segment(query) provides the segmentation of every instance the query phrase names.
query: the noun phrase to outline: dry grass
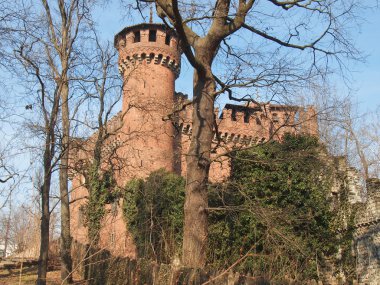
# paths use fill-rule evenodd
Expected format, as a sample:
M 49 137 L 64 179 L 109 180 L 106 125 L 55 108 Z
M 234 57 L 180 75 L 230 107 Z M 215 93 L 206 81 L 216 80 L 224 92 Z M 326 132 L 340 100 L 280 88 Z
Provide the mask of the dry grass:
M 29 267 L 24 267 L 21 276 L 21 281 L 20 278 L 20 269 L 0 269 L 0 285 L 34 285 L 36 281 L 37 277 L 37 266 L 31 266 Z M 61 285 L 60 274 L 60 270 L 53 271 L 48 272 L 47 279 L 47 285 Z M 74 284 L 86 284 L 82 281 L 76 279 Z M 75 278 L 77 276 L 74 276 L 74 280 Z

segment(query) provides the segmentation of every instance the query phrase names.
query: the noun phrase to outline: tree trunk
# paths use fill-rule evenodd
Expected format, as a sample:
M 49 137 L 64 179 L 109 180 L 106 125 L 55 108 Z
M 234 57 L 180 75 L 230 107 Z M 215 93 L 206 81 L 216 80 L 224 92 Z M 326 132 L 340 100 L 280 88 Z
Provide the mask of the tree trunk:
M 207 209 L 208 205 L 207 188 L 210 163 L 210 152 L 213 135 L 214 111 L 214 101 L 215 83 L 210 72 L 205 75 L 200 74 L 196 72 L 194 78 L 193 121 L 192 133 L 190 146 L 187 158 L 187 172 L 186 195 L 184 209 L 184 226 L 183 249 L 183 262 L 185 266 L 196 268 L 205 267 L 207 255 L 208 217 Z
M 62 141 L 62 151 L 60 169 L 59 177 L 60 183 L 61 214 L 61 240 L 60 244 L 61 270 L 61 276 L 62 284 L 72 284 L 72 268 L 71 249 L 71 245 L 70 216 L 69 202 L 68 179 L 69 142 L 70 128 L 68 102 L 68 95 L 69 89 L 67 79 L 63 84 L 61 89 L 62 109 L 62 130 L 63 134 Z
M 6 230 L 4 240 L 4 251 L 3 256 L 4 258 L 7 257 L 8 244 L 9 240 L 10 227 L 11 221 L 12 206 L 11 199 L 11 195 L 9 198 L 9 212 L 6 224 Z
M 52 150 L 53 148 L 51 144 L 55 144 L 51 139 L 51 128 L 46 134 L 47 138 L 46 138 L 44 154 L 44 179 L 43 184 L 40 189 L 41 189 L 41 204 L 42 208 L 41 223 L 41 229 L 40 252 L 38 264 L 38 274 L 37 285 L 46 285 L 46 281 L 48 265 L 49 236 L 50 211 L 49 206 L 49 197 L 51 181 L 51 168 Z

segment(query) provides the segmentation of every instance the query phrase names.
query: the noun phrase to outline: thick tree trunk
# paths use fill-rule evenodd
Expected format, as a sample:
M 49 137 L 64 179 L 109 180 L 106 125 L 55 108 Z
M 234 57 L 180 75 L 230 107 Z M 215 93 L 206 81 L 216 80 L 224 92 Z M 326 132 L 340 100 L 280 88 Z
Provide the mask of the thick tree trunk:
M 214 101 L 215 83 L 211 74 L 207 75 L 201 75 L 196 73 L 194 77 L 193 124 L 191 142 L 187 158 L 187 174 L 186 195 L 184 209 L 185 218 L 184 223 L 183 253 L 183 262 L 185 266 L 196 268 L 204 267 L 207 256 L 208 218 L 207 209 L 208 205 L 207 188 L 210 163 L 210 152 L 213 135 L 214 111 Z
M 72 268 L 71 249 L 71 245 L 70 216 L 69 202 L 68 179 L 69 142 L 70 128 L 68 104 L 68 94 L 69 90 L 67 80 L 63 84 L 61 91 L 62 107 L 62 130 L 63 134 L 62 143 L 62 151 L 60 169 L 59 177 L 60 183 L 61 214 L 61 239 L 60 246 L 61 268 L 61 276 L 62 284 L 72 284 Z

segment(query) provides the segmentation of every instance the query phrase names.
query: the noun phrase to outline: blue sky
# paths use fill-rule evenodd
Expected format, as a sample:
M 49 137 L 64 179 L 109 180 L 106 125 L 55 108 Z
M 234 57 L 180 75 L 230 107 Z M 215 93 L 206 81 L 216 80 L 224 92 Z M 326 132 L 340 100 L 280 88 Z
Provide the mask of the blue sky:
M 355 38 L 358 48 L 362 50 L 367 56 L 365 64 L 358 64 L 355 69 L 357 70 L 352 73 L 355 79 L 354 86 L 357 90 L 354 94 L 361 105 L 363 109 L 372 109 L 380 105 L 380 9 L 368 11 L 363 17 L 365 21 L 362 25 L 357 38 Z
M 353 80 L 351 86 L 354 90 L 350 93 L 354 97 L 354 101 L 360 102 L 360 111 L 365 112 L 368 110 L 373 110 L 380 105 L 380 9 L 366 10 L 362 16 L 363 20 L 359 30 L 353 36 L 357 46 L 367 57 L 365 63 L 355 63 L 352 67 L 352 76 Z M 95 19 L 102 34 L 102 38 L 113 41 L 114 35 L 120 31 L 126 26 L 142 22 L 141 16 L 136 16 L 133 21 L 129 20 L 123 16 L 122 11 L 117 7 L 111 5 L 99 10 Z M 190 94 L 192 89 L 192 68 L 184 59 L 182 62 L 182 74 L 176 83 L 176 90 Z M 348 90 L 344 86 L 343 80 L 337 79 L 334 83 L 337 88 L 337 92 L 343 96 L 348 94 Z M 29 161 L 27 155 L 24 159 L 27 165 Z
M 339 95 L 346 97 L 349 94 L 354 97 L 354 102 L 361 104 L 359 109 L 363 112 L 374 109 L 380 105 L 380 12 L 380 8 L 375 9 L 366 9 L 361 16 L 359 27 L 352 35 L 354 41 L 359 50 L 361 50 L 366 57 L 365 63 L 358 62 L 351 65 L 351 79 L 349 85 L 350 89 L 347 89 L 346 84 L 343 79 L 338 78 L 333 82 Z M 118 7 L 112 6 L 107 6 L 97 14 L 96 20 L 104 38 L 113 40 L 113 36 L 126 26 L 142 22 L 141 16 L 136 15 L 132 21 L 123 16 L 123 14 Z M 176 82 L 176 90 L 190 94 L 192 89 L 192 69 L 185 59 L 182 62 L 181 76 Z M 353 26 L 357 25 L 354 22 Z

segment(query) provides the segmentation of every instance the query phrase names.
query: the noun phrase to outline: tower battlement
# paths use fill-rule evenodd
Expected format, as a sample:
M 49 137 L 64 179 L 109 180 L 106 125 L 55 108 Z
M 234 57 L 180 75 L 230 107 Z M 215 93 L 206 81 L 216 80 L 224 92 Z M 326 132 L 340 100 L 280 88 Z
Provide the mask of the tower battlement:
M 180 74 L 181 54 L 178 43 L 178 39 L 174 31 L 169 29 L 165 25 L 159 24 L 140 24 L 133 26 L 127 27 L 120 32 L 115 36 L 114 43 L 115 48 L 119 51 L 119 70 L 121 74 L 135 67 L 137 63 L 145 62 L 148 64 L 157 64 L 165 66 L 174 72 L 177 79 Z

